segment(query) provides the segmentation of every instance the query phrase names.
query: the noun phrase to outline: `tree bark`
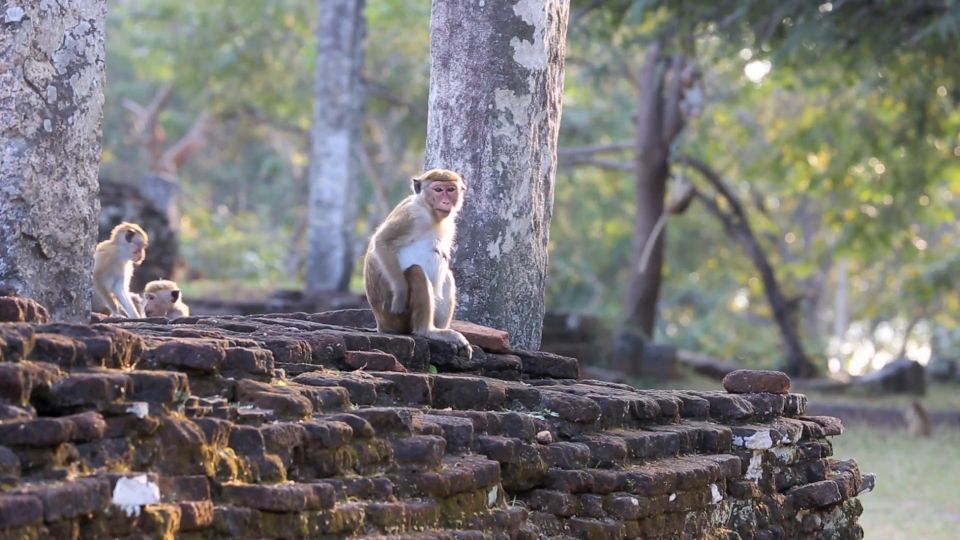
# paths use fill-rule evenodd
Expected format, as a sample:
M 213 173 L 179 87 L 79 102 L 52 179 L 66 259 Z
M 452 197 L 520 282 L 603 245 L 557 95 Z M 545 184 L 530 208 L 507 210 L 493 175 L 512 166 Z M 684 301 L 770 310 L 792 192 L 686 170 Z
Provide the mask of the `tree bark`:
M 669 141 L 663 139 L 665 103 L 662 93 L 664 72 L 660 56 L 660 44 L 654 44 L 648 52 L 644 68 L 640 78 L 636 119 L 637 135 L 635 157 L 635 196 L 636 210 L 633 236 L 634 246 L 627 297 L 624 307 L 624 321 L 627 326 L 640 331 L 648 341 L 653 339 L 660 285 L 665 235 L 650 236 L 663 211 L 667 180 L 669 173 Z M 641 269 L 640 258 L 649 240 L 654 242 L 647 266 Z
M 0 248 L 0 285 L 45 304 L 54 320 L 83 321 L 89 316 L 92 294 L 92 268 L 99 209 L 97 199 L 104 80 L 104 44 L 105 0 L 63 0 L 55 3 L 30 0 L 7 0 L 2 5 L 0 44 Z
M 317 31 L 317 65 L 315 77 L 316 87 L 309 178 L 308 251 L 306 269 L 306 289 L 309 296 L 347 289 L 355 257 L 353 246 L 357 173 L 356 156 L 360 143 L 363 96 L 361 75 L 364 58 L 364 44 L 366 29 L 364 0 L 319 0 L 320 13 Z
M 431 24 L 431 75 L 425 167 L 445 167 L 461 173 L 469 186 L 460 220 L 458 247 L 453 267 L 459 289 L 457 318 L 504 329 L 512 333 L 512 342 L 520 348 L 537 349 L 541 338 L 547 268 L 549 227 L 552 215 L 558 138 L 562 104 L 565 40 L 569 8 L 569 0 L 537 0 L 466 2 L 433 0 Z

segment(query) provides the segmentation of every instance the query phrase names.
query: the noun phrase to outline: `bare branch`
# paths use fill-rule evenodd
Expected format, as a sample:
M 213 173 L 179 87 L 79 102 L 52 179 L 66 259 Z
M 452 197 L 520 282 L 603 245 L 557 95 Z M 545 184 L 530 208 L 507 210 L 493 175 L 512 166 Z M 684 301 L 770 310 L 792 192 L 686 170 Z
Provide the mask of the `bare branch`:
M 616 170 L 633 173 L 635 170 L 634 165 L 630 163 L 589 157 L 570 157 L 560 159 L 560 164 L 568 166 L 591 166 L 603 169 Z
M 192 153 L 202 147 L 206 141 L 205 131 L 209 117 L 208 112 L 202 112 L 197 118 L 188 132 L 165 152 L 157 162 L 153 168 L 158 171 L 175 174 L 178 170 Z
M 591 156 L 595 154 L 619 152 L 623 151 L 632 150 L 635 146 L 635 142 L 631 141 L 623 141 L 605 144 L 591 145 L 576 147 L 566 147 L 558 149 L 558 156 L 563 157 L 567 157 L 582 156 L 586 155 Z

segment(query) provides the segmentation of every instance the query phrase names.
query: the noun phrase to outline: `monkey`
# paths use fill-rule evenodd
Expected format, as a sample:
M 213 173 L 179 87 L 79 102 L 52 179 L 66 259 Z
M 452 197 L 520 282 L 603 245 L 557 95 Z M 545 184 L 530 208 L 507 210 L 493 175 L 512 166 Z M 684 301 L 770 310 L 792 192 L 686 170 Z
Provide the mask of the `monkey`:
M 920 401 L 915 399 L 904 411 L 904 420 L 906 424 L 908 433 L 915 437 L 930 437 L 932 434 L 932 425 L 929 414 Z
M 182 294 L 176 282 L 168 280 L 155 280 L 146 284 L 144 291 L 144 298 L 143 311 L 146 317 L 166 317 L 171 319 L 189 316 L 190 312 L 189 307 L 182 301 Z
M 110 238 L 98 244 L 95 249 L 93 278 L 95 291 L 99 301 L 108 309 L 111 315 L 120 315 L 130 318 L 141 318 L 142 314 L 133 301 L 129 288 L 134 268 L 143 262 L 149 240 L 147 233 L 136 223 L 122 222 L 111 231 Z
M 449 265 L 456 229 L 456 218 L 462 206 L 466 185 L 459 173 L 444 169 L 431 169 L 411 179 L 412 194 L 398 204 L 371 236 L 364 259 L 364 284 L 366 296 L 374 314 L 379 332 L 417 335 L 449 342 L 471 358 L 472 351 L 468 342 L 462 334 L 450 328 L 456 304 L 456 284 Z

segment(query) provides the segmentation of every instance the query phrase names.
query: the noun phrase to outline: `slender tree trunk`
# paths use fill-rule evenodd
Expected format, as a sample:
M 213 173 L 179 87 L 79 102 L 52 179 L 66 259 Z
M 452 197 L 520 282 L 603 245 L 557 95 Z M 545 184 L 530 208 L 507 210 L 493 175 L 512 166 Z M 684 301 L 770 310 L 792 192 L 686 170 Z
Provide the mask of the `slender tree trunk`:
M 664 200 L 669 172 L 668 158 L 670 141 L 665 141 L 662 136 L 664 116 L 664 100 L 662 96 L 663 70 L 660 64 L 660 45 L 654 44 L 648 54 L 639 83 L 636 122 L 637 133 L 635 159 L 635 192 L 636 210 L 633 235 L 634 247 L 627 297 L 624 307 L 624 321 L 626 325 L 641 332 L 647 340 L 653 340 L 662 270 L 665 233 L 651 237 L 654 228 L 664 209 Z M 641 269 L 640 258 L 648 241 L 655 241 L 647 265 Z
M 618 333 L 611 356 L 616 369 L 633 374 L 643 374 L 643 349 L 645 343 L 654 339 L 665 246 L 665 230 L 657 231 L 657 223 L 664 214 L 666 186 L 670 173 L 669 160 L 671 146 L 684 127 L 687 114 L 681 105 L 687 86 L 683 82 L 685 71 L 689 71 L 690 81 L 696 76 L 693 64 L 680 55 L 673 57 L 669 62 L 663 57 L 661 44 L 657 42 L 649 47 L 638 83 L 636 123 L 635 161 L 634 165 L 636 208 L 633 239 L 634 243 L 627 295 L 623 308 L 623 326 Z
M 837 276 L 836 291 L 834 300 L 833 334 L 838 344 L 842 344 L 849 324 L 849 306 L 848 302 L 849 288 L 849 264 L 847 258 L 841 258 L 837 266 Z
M 320 15 L 317 31 L 317 65 L 315 77 L 316 90 L 309 177 L 308 250 L 306 269 L 306 287 L 308 295 L 347 290 L 355 256 L 353 246 L 357 173 L 355 156 L 360 140 L 363 99 L 361 79 L 366 28 L 363 0 L 318 0 Z
M 426 156 L 426 168 L 445 167 L 462 173 L 468 185 L 465 207 L 460 218 L 457 255 L 453 266 L 459 289 L 458 318 L 509 330 L 517 347 L 539 348 L 544 310 L 544 289 L 547 272 L 547 247 L 553 203 L 557 142 L 562 104 L 565 39 L 569 7 L 569 0 L 535 0 L 471 2 L 433 0 L 431 27 L 431 75 Z
M 81 321 L 88 318 L 92 294 L 91 277 L 99 208 L 97 199 L 104 78 L 104 42 L 105 0 L 62 0 L 58 2 L 38 2 L 34 0 L 7 0 L 1 4 L 3 29 L 0 35 L 0 238 L 0 285 L 36 300 L 47 307 L 54 319 Z
M 810 377 L 817 375 L 817 368 L 810 360 L 806 353 L 798 331 L 796 308 L 796 302 L 788 299 L 779 283 L 772 265 L 753 231 L 746 213 L 738 198 L 715 171 L 699 160 L 684 156 L 680 160 L 696 169 L 714 187 L 719 195 L 725 199 L 730 210 L 724 211 L 715 199 L 707 196 L 698 191 L 697 196 L 712 214 L 720 220 L 729 236 L 742 245 L 759 273 L 774 320 L 780 333 L 785 357 L 784 371 L 793 376 Z

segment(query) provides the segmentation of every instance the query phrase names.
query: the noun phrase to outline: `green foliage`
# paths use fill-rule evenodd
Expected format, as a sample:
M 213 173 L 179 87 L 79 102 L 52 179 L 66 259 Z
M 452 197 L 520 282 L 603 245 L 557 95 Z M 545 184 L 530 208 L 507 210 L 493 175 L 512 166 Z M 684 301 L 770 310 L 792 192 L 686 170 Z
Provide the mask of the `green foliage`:
M 674 151 L 699 157 L 720 172 L 746 206 L 752 225 L 790 296 L 802 297 L 797 315 L 811 351 L 829 353 L 840 260 L 849 267 L 849 318 L 875 328 L 878 322 L 923 319 L 941 349 L 960 345 L 958 283 L 960 231 L 955 217 L 960 205 L 960 113 L 957 98 L 960 65 L 953 59 L 960 20 L 960 3 L 746 1 L 574 0 L 568 38 L 561 148 L 630 142 L 634 136 L 635 80 L 647 45 L 660 39 L 668 51 L 695 55 L 704 73 L 705 109 L 686 129 Z M 189 262 L 188 275 L 264 284 L 295 283 L 305 209 L 317 1 L 211 0 L 189 3 L 172 0 L 119 0 L 111 4 L 108 25 L 108 81 L 104 125 L 104 175 L 134 181 L 145 171 L 146 153 L 133 135 L 124 99 L 146 105 L 163 84 L 173 84 L 173 99 L 158 119 L 170 145 L 184 134 L 202 111 L 212 114 L 208 145 L 180 171 L 184 197 L 183 248 Z M 748 365 L 772 365 L 781 355 L 754 265 L 698 203 L 668 223 L 659 338 L 690 349 L 737 359 Z M 367 4 L 365 153 L 360 162 L 358 236 L 368 233 L 386 209 L 406 193 L 406 179 L 421 168 L 427 113 L 430 2 L 383 0 Z M 558 167 L 547 292 L 549 307 L 619 318 L 633 249 L 634 180 L 629 172 L 616 168 L 564 165 Z M 771 71 L 755 83 L 743 75 L 750 62 L 770 62 Z M 628 147 L 598 157 L 629 166 L 634 157 Z M 693 178 L 695 173 L 675 166 L 673 176 Z

